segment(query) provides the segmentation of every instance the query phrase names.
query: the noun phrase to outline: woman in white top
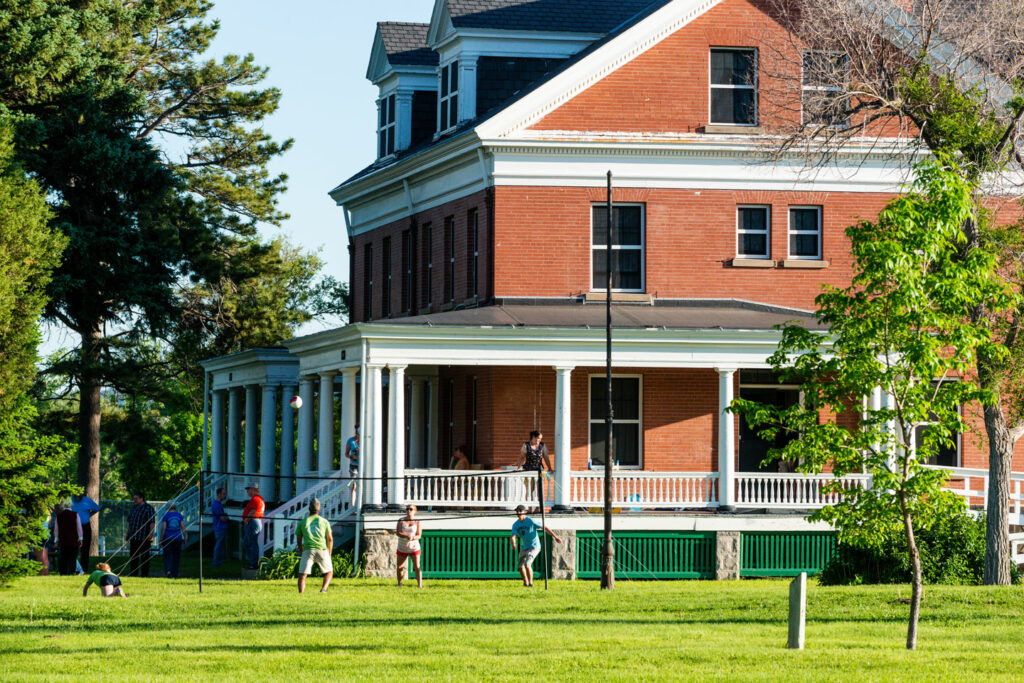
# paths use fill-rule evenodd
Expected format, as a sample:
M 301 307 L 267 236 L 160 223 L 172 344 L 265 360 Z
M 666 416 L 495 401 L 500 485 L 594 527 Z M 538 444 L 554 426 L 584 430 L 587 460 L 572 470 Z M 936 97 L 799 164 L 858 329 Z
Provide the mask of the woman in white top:
M 416 505 L 409 504 L 406 508 L 406 515 L 397 522 L 396 532 L 398 540 L 397 559 L 397 582 L 400 587 L 403 582 L 406 559 L 411 558 L 417 581 L 418 588 L 422 588 L 422 576 L 420 556 L 420 546 L 421 528 L 420 521 L 415 519 Z

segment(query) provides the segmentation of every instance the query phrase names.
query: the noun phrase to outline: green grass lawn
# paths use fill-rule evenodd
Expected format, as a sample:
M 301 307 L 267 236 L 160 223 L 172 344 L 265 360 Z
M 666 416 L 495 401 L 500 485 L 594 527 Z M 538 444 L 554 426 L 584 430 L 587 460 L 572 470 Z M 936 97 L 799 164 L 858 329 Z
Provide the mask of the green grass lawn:
M 619 582 L 614 592 L 602 594 L 596 582 L 551 582 L 551 590 L 526 589 L 511 581 L 429 581 L 423 591 L 379 580 L 341 580 L 325 595 L 318 594 L 319 582 L 311 581 L 307 594 L 299 596 L 291 582 L 208 581 L 201 596 L 194 581 L 124 578 L 130 600 L 81 598 L 82 579 L 52 576 L 27 578 L 0 592 L 0 680 L 48 679 L 103 680 L 124 679 L 293 680 L 401 679 L 590 681 L 595 679 L 764 680 L 1021 680 L 1024 667 L 1024 592 L 1023 588 L 929 587 L 926 592 L 918 652 L 903 650 L 908 607 L 896 600 L 909 594 L 906 586 L 834 588 L 809 584 L 806 651 L 785 650 L 788 581 L 706 582 Z

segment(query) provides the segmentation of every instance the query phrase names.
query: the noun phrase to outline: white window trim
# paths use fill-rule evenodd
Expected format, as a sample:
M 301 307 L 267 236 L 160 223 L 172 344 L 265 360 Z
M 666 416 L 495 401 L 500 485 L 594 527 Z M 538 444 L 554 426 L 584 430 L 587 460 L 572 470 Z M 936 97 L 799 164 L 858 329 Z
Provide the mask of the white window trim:
M 772 251 L 771 236 L 771 218 L 772 216 L 771 205 L 765 204 L 738 204 L 736 208 L 736 258 L 770 260 Z M 741 227 L 740 218 L 740 209 L 764 209 L 766 213 L 766 219 L 764 232 L 766 240 L 766 255 L 755 255 L 741 254 L 741 237 L 745 234 L 761 234 L 762 231 L 750 230 L 746 230 Z
M 613 207 L 641 207 L 641 242 L 639 246 L 630 245 L 625 247 L 626 250 L 639 250 L 641 254 L 640 275 L 640 287 L 636 289 L 613 288 L 611 292 L 632 293 L 646 293 L 646 204 L 642 202 L 613 202 Z M 593 244 L 593 224 L 594 208 L 599 207 L 606 209 L 607 203 L 593 202 L 589 204 L 589 219 L 590 257 L 588 268 L 589 272 L 588 278 L 589 292 L 606 292 L 604 287 L 593 287 L 594 267 L 594 251 L 599 250 L 604 251 L 608 248 L 606 244 L 598 245 Z M 621 245 L 612 245 L 613 251 L 624 249 Z
M 787 210 L 787 252 L 789 260 L 823 260 L 823 207 L 819 205 L 790 205 Z M 791 237 L 795 234 L 813 234 L 809 231 L 794 231 L 792 227 L 792 209 L 814 209 L 817 213 L 817 254 L 809 256 L 796 256 L 791 253 L 792 247 L 792 242 Z
M 441 114 L 442 108 L 449 108 L 449 103 L 452 97 L 459 95 L 459 89 L 452 90 L 450 87 L 452 70 L 457 73 L 459 69 L 459 59 L 456 58 L 444 64 L 438 66 L 438 84 L 437 135 L 441 135 L 455 129 L 459 122 L 459 114 L 458 107 L 453 118 L 449 109 L 449 115 L 448 126 L 441 130 Z M 441 82 L 444 77 L 446 68 L 448 71 L 448 83 L 449 87 L 448 94 L 442 97 L 442 91 Z M 461 88 L 461 73 L 459 76 L 459 84 Z
M 397 94 L 393 92 L 381 96 L 378 100 L 378 154 L 381 159 L 393 156 L 397 150 Z M 391 121 L 380 125 L 380 118 L 381 108 L 390 107 L 390 109 L 387 113 L 391 115 L 385 117 L 385 122 L 389 117 Z M 391 149 L 387 149 L 387 141 L 386 137 L 389 129 L 393 131 L 392 137 L 393 141 Z M 380 154 L 381 150 L 380 140 L 383 135 L 385 139 L 383 154 Z
M 638 448 L 638 465 L 624 465 L 616 468 L 620 470 L 631 470 L 640 471 L 644 469 L 644 379 L 642 374 L 624 374 L 612 373 L 612 379 L 625 379 L 634 378 L 639 380 L 638 392 L 639 402 L 638 420 L 624 420 L 614 417 L 614 423 L 623 424 L 637 424 L 639 429 Z M 595 420 L 591 418 L 590 409 L 592 402 L 592 378 L 606 379 L 606 373 L 592 373 L 587 375 L 587 409 L 588 413 L 587 428 L 587 446 L 588 462 L 593 462 L 593 455 L 591 451 L 590 434 L 591 425 L 597 423 L 605 425 L 605 418 Z M 593 464 L 591 469 L 601 471 L 605 470 L 603 465 Z
M 842 55 L 846 56 L 844 52 L 817 50 L 804 50 L 801 54 L 801 122 L 803 126 L 819 124 L 809 124 L 806 118 L 806 112 L 804 109 L 804 102 L 803 93 L 806 91 L 843 93 L 843 88 L 836 86 L 830 86 L 807 84 L 804 78 L 804 57 L 806 54 L 813 53 L 833 55 Z M 825 127 L 839 130 L 843 130 L 849 127 L 849 117 L 843 123 L 832 123 Z M 847 75 L 849 75 L 849 59 L 847 55 Z
M 708 119 L 709 125 L 723 125 L 741 127 L 757 127 L 759 123 L 759 53 L 757 48 L 734 46 L 710 46 L 708 52 L 708 83 L 709 87 L 708 108 Z M 754 68 L 754 79 L 753 86 L 717 84 L 712 83 L 712 72 L 711 53 L 716 50 L 748 51 L 753 52 L 754 58 L 753 62 Z M 742 123 L 715 121 L 712 117 L 712 89 L 752 90 L 754 95 L 753 99 L 754 107 L 754 123 Z

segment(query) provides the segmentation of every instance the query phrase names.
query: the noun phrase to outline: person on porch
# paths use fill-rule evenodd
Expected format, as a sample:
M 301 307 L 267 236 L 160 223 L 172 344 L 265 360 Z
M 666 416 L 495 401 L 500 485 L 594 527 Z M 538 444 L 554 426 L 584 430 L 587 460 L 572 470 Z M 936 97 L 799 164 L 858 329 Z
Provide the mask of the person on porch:
M 463 446 L 457 446 L 450 461 L 448 470 L 466 470 L 470 469 L 470 463 Z
M 350 460 L 349 466 L 351 499 L 350 506 L 355 506 L 357 497 L 359 466 L 359 425 L 355 425 L 355 434 L 346 441 L 344 456 Z
M 541 432 L 537 430 L 530 431 L 530 440 L 524 443 L 520 451 L 520 455 L 516 470 L 519 471 L 552 471 L 548 458 L 548 451 L 546 445 L 542 440 L 542 436 Z

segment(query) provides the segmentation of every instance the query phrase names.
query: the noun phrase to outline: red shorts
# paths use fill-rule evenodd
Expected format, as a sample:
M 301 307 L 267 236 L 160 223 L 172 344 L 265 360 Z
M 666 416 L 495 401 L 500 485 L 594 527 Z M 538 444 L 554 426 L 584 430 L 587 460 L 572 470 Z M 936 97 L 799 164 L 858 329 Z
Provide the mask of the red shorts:
M 421 551 L 417 550 L 410 552 L 397 551 L 397 556 L 399 559 L 416 556 L 419 556 Z

